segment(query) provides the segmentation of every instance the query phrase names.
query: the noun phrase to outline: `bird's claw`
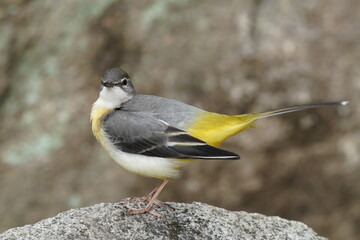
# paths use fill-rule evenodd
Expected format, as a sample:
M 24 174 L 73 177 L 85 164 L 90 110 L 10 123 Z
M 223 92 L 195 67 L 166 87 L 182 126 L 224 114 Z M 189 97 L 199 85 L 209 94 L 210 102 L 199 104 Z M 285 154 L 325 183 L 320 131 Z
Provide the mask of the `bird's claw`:
M 140 214 L 149 213 L 154 216 L 157 217 L 162 218 L 162 216 L 158 213 L 156 211 L 152 210 L 148 207 L 142 208 L 134 208 L 127 204 L 124 206 L 130 210 L 130 214 Z

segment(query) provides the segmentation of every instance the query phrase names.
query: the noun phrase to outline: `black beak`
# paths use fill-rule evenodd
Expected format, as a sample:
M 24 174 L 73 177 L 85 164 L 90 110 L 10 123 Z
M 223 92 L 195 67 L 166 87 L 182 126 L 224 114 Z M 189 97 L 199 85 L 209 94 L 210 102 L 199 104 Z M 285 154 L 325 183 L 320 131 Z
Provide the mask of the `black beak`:
M 114 86 L 113 83 L 109 82 L 101 81 L 101 84 L 106 87 L 113 87 Z

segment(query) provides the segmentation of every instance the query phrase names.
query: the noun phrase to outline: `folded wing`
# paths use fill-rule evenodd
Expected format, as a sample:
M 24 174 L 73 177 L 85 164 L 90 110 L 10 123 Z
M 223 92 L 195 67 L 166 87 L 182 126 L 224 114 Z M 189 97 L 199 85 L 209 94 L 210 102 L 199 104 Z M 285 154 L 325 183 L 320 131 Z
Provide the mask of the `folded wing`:
M 104 129 L 107 136 L 111 143 L 118 149 L 125 152 L 144 155 L 154 157 L 185 159 L 207 159 L 212 160 L 239 159 L 238 155 L 228 151 L 213 147 L 198 139 L 190 135 L 186 132 L 175 127 L 168 125 L 167 123 L 148 114 L 136 112 L 129 112 L 120 110 L 112 113 L 104 119 Z

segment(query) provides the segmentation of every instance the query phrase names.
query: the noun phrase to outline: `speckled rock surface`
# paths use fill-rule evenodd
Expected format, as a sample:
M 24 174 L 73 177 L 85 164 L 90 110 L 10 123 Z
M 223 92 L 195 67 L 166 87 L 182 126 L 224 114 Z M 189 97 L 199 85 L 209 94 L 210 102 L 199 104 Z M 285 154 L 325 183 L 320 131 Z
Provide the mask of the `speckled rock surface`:
M 183 204 L 185 203 L 166 203 L 166 206 L 156 208 L 156 211 L 162 215 L 161 219 L 150 214 L 134 215 L 130 215 L 124 206 L 124 202 L 114 204 L 108 203 L 102 203 L 89 207 L 71 210 L 61 213 L 54 217 L 46 219 L 34 224 L 11 229 L 0 235 L 0 239 L 114 239 L 264 239 L 327 239 L 317 235 L 313 230 L 301 222 L 285 220 L 279 217 L 270 217 L 255 213 L 237 212 L 233 212 L 201 203 Z

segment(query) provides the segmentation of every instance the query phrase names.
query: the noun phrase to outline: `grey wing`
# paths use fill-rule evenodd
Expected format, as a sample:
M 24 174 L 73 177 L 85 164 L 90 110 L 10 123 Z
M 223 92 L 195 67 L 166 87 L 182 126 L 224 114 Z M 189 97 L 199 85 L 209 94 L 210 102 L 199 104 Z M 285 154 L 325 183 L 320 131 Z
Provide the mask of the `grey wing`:
M 104 129 L 108 137 L 114 146 L 120 150 L 125 152 L 155 157 L 171 158 L 190 159 L 239 159 L 238 155 L 228 151 L 213 147 L 181 130 L 171 126 L 161 120 L 155 118 L 148 114 L 146 115 L 141 113 L 121 111 L 116 111 L 104 118 Z

